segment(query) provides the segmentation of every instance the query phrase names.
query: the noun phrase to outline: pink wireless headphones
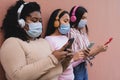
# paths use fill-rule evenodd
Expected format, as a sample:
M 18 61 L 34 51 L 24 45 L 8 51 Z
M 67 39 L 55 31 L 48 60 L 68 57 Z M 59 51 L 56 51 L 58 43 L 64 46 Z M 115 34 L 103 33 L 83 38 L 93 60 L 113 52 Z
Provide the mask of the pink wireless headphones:
M 73 10 L 71 18 L 70 17 L 71 22 L 75 22 L 77 18 L 76 19 L 75 13 L 77 9 L 79 6 L 75 6 Z

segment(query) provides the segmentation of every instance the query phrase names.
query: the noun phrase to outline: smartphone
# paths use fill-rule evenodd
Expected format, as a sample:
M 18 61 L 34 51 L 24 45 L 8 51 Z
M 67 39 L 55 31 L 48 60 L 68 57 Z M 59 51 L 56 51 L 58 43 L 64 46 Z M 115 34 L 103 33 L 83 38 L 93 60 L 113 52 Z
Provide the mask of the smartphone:
M 96 43 L 91 42 L 88 46 L 88 48 L 90 48 Z
M 74 43 L 74 38 L 70 38 L 68 41 L 68 45 L 66 47 L 64 51 L 65 51 L 69 48 L 71 48 L 73 41 Z
M 106 45 L 110 43 L 113 39 L 112 37 L 110 38 L 109 39 L 104 45 Z

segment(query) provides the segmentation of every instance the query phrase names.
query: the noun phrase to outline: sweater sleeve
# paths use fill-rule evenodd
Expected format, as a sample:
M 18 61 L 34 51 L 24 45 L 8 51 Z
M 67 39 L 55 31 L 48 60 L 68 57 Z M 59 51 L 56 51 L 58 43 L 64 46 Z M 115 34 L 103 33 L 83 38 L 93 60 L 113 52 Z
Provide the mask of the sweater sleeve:
M 20 45 L 17 41 L 18 40 L 14 39 L 10 38 L 12 39 L 7 39 L 3 44 L 0 50 L 0 57 L 1 63 L 5 71 L 9 77 L 13 80 L 36 80 L 46 73 L 52 68 L 56 66 L 57 63 L 58 65 L 58 62 L 56 58 L 55 59 L 54 55 L 51 54 L 48 56 L 45 57 L 47 58 L 41 59 L 40 60 L 30 64 L 27 64 L 26 59 L 26 58 L 25 54 Z

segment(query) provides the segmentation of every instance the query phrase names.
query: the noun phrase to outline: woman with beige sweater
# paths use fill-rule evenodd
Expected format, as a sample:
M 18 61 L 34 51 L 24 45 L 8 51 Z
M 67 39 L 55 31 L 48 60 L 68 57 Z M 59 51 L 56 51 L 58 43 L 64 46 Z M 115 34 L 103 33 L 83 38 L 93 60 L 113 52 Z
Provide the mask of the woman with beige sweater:
M 2 28 L 4 32 L 4 36 L 5 40 L 0 50 L 0 60 L 3 67 L 5 71 L 7 80 L 57 80 L 59 75 L 63 72 L 63 68 L 65 69 L 69 63 L 72 57 L 70 55 L 69 58 L 65 63 L 63 62 L 62 64 L 61 60 L 64 61 L 66 54 L 70 54 L 69 53 L 68 51 L 63 51 L 65 47 L 65 46 L 61 49 L 60 50 L 52 51 L 51 48 L 48 43 L 45 39 L 39 38 L 42 32 L 41 14 L 40 7 L 36 2 L 32 2 L 26 3 L 22 0 L 18 0 L 20 1 L 17 1 L 15 5 L 14 5 L 9 8 L 5 17 L 2 24 Z

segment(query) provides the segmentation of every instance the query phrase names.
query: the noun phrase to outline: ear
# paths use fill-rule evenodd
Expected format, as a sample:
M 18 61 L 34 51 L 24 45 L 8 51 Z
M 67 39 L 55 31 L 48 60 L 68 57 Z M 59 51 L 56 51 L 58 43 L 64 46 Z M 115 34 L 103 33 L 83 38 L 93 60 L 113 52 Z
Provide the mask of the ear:
M 29 28 L 28 24 L 25 24 L 24 30 L 27 31 L 29 30 Z

